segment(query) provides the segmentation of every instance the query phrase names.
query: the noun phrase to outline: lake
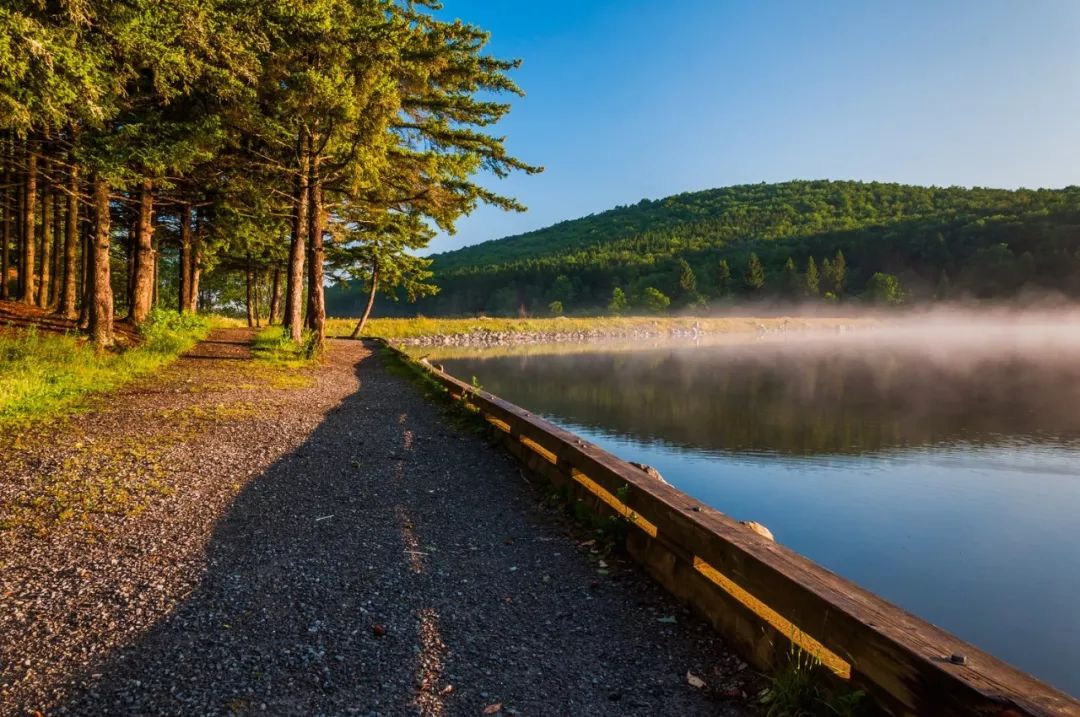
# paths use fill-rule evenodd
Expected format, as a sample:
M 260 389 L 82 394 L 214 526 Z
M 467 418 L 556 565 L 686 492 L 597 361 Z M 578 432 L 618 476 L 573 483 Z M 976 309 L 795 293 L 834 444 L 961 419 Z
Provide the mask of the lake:
M 1069 332 L 985 333 L 957 326 L 945 331 L 862 332 L 854 336 L 785 336 L 639 345 L 540 346 L 432 353 L 451 372 L 585 437 L 622 458 L 652 465 L 673 485 L 737 519 L 761 521 L 784 544 L 907 609 L 1074 695 L 1080 693 L 1080 349 Z

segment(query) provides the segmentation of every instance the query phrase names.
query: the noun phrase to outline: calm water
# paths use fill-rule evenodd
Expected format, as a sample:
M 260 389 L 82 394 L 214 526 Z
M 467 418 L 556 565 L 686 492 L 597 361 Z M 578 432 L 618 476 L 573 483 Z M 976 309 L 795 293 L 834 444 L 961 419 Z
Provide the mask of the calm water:
M 762 341 L 740 345 L 623 347 L 574 353 L 539 346 L 522 355 L 483 354 L 442 360 L 449 372 L 469 381 L 475 375 L 483 387 L 584 436 L 621 457 L 656 466 L 671 484 L 736 518 L 761 521 L 787 546 L 1076 696 L 1080 693 L 1080 353 L 1073 347 L 975 345 L 954 336 L 911 347 L 911 341 L 847 340 Z

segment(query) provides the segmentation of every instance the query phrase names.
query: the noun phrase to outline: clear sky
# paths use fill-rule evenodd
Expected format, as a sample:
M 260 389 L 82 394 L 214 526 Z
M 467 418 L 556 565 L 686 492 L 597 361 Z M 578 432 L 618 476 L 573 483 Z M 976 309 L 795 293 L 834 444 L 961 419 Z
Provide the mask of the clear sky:
M 546 167 L 544 175 L 515 177 L 491 185 L 522 200 L 531 210 L 519 215 L 484 208 L 459 222 L 457 236 L 440 236 L 431 247 L 435 252 L 522 232 L 648 198 L 733 184 L 821 178 L 875 180 L 938 185 L 1057 187 L 1080 183 L 1080 0 L 444 0 L 444 15 L 468 20 L 492 32 L 491 54 L 524 60 L 515 77 L 527 94 L 497 129 L 517 156 Z

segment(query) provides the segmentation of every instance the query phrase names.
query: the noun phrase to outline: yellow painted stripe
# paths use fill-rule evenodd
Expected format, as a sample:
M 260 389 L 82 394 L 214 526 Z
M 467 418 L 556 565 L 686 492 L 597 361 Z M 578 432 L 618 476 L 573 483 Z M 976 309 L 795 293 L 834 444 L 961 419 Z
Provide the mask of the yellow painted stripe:
M 579 470 L 572 468 L 571 472 L 572 478 L 633 524 L 640 528 L 651 537 L 655 538 L 658 533 L 657 527 L 652 523 L 635 512 L 619 499 Z
M 557 456 L 553 453 L 534 441 L 524 436 L 520 436 L 519 441 L 549 462 L 553 464 L 557 464 Z
M 491 416 L 486 416 L 486 420 L 492 425 L 502 431 L 506 433 L 511 433 L 511 427 L 507 423 L 500 420 Z
M 694 568 L 703 575 L 752 611 L 822 664 L 844 679 L 851 679 L 851 665 L 811 636 L 804 633 L 793 624 L 767 605 L 739 586 L 722 573 L 698 556 L 694 556 Z
M 694 555 L 694 568 L 712 582 L 729 594 L 826 667 L 844 679 L 851 679 L 851 665 L 811 636 L 806 634 L 781 615 L 738 585 L 699 557 Z M 626 519 L 641 529 L 652 538 L 657 538 L 658 527 L 634 511 L 621 500 L 576 468 L 571 468 L 571 475 L 573 479 Z M 552 464 L 557 464 L 557 455 L 530 439 L 521 435 L 520 442 Z M 489 416 L 488 421 L 509 433 L 510 426 Z

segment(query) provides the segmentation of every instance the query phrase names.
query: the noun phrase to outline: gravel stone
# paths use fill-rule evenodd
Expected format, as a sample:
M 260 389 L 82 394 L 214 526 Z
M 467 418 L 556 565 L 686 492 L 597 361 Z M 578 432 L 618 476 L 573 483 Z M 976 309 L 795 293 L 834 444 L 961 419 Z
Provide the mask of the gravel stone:
M 755 679 L 709 626 L 686 611 L 631 563 L 616 555 L 605 557 L 604 575 L 580 528 L 542 502 L 543 493 L 508 455 L 452 420 L 394 371 L 374 344 L 332 340 L 324 362 L 281 389 L 250 359 L 248 330 L 220 330 L 162 373 L 111 395 L 89 412 L 0 444 L 0 505 L 8 505 L 41 478 L 93 450 L 128 449 L 112 467 L 140 480 L 150 472 L 164 486 L 135 511 L 58 524 L 44 534 L 0 530 L 0 714 L 131 715 L 477 715 L 499 703 L 504 715 L 745 715 L 753 712 L 744 699 L 724 700 L 718 695 L 752 693 Z M 706 679 L 706 690 L 687 685 L 687 671 Z

